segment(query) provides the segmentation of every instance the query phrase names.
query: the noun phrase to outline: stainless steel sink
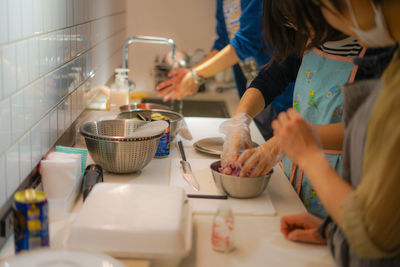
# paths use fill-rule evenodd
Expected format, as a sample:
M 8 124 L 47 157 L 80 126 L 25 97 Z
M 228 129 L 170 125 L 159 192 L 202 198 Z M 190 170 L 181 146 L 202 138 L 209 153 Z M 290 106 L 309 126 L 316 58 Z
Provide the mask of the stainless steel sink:
M 142 101 L 146 103 L 151 103 L 162 104 L 168 106 L 172 110 L 180 113 L 185 116 L 194 117 L 211 117 L 230 118 L 229 113 L 226 105 L 224 101 L 197 100 L 186 100 L 178 101 L 178 100 L 163 102 L 163 100 L 159 98 L 147 98 Z

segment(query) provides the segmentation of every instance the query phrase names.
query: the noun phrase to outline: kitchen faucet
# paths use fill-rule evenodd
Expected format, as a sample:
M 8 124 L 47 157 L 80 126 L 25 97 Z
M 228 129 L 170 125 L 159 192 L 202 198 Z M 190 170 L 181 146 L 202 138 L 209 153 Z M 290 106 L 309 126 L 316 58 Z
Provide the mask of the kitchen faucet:
M 131 43 L 138 42 L 147 43 L 162 44 L 166 44 L 171 46 L 172 56 L 171 54 L 172 60 L 174 63 L 175 61 L 175 50 L 176 46 L 174 40 L 170 38 L 157 37 L 149 36 L 132 36 L 127 38 L 124 42 L 123 49 L 123 55 L 122 68 L 127 68 L 128 62 L 128 47 Z

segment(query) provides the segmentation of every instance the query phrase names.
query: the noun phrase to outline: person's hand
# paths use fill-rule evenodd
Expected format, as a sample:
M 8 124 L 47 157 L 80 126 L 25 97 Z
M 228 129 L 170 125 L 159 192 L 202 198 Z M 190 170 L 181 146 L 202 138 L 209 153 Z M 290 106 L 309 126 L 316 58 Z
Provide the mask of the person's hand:
M 317 244 L 325 244 L 327 243 L 317 231 L 319 226 L 322 224 L 323 220 L 307 212 L 304 212 L 299 214 L 281 217 L 281 224 L 280 229 L 283 235 L 288 239 L 293 241 Z
M 223 147 L 223 151 L 221 155 L 221 166 L 225 174 L 231 174 L 232 170 L 228 165 L 228 163 L 234 164 L 239 157 L 240 150 L 250 148 L 252 147 L 252 143 L 249 126 L 252 119 L 251 117 L 244 113 L 239 113 L 231 119 L 224 122 L 220 125 L 219 130 L 222 134 L 223 132 L 226 136 L 225 141 Z
M 262 176 L 268 173 L 278 161 L 282 158 L 282 154 L 279 147 L 276 142 L 276 138 L 272 138 L 263 144 L 257 147 L 244 151 L 234 165 L 241 168 L 239 176 L 244 177 L 257 177 Z
M 172 78 L 170 79 L 160 83 L 156 86 L 156 89 L 159 90 L 158 96 L 164 96 L 163 100 L 166 101 L 173 97 L 173 99 L 177 98 L 179 91 L 178 86 L 180 85 L 181 81 L 186 74 L 190 72 L 190 69 L 186 68 L 176 68 L 178 69 L 174 69 L 168 73 L 168 77 Z
M 186 68 L 179 68 L 171 71 L 168 75 L 171 79 L 160 83 L 155 87 L 159 91 L 158 96 L 164 96 L 163 100 L 166 101 L 170 99 L 177 99 L 181 100 L 184 96 L 193 94 L 197 92 L 200 87 L 195 83 L 190 71 L 190 69 Z
M 286 112 L 281 112 L 276 120 L 272 122 L 272 127 L 274 131 L 274 134 L 280 147 L 285 153 L 289 157 L 302 168 L 304 162 L 312 155 L 316 153 L 321 153 L 321 142 L 316 131 L 312 125 L 306 122 L 298 112 L 293 109 L 290 109 Z

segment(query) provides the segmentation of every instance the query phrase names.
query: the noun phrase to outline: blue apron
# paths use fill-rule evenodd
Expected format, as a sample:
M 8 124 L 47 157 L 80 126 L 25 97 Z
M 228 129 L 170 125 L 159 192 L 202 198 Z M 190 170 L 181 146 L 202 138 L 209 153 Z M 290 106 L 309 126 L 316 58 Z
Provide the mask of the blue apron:
M 353 82 L 358 67 L 353 63 L 353 58 L 328 54 L 315 48 L 305 53 L 296 81 L 293 96 L 293 108 L 299 112 L 307 121 L 315 125 L 325 125 L 335 123 L 343 122 L 343 102 L 341 92 L 341 87 L 348 82 Z M 323 207 L 307 176 L 303 171 L 295 166 L 287 156 L 282 161 L 284 172 L 289 179 L 308 211 L 320 217 L 327 217 L 327 212 Z M 326 156 L 331 166 L 340 174 L 341 172 L 341 151 L 325 151 Z M 365 48 L 361 53 L 361 55 L 365 52 Z

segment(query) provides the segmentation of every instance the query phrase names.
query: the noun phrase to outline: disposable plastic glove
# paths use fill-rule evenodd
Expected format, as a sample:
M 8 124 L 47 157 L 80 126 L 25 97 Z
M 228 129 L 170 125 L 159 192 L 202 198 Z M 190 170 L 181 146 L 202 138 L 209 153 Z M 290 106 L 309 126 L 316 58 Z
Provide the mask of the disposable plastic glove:
M 249 126 L 252 119 L 250 116 L 244 113 L 239 113 L 231 119 L 224 122 L 220 125 L 219 130 L 222 133 L 226 135 L 225 140 L 223 147 L 223 151 L 221 157 L 221 165 L 222 169 L 225 174 L 231 174 L 232 170 L 230 166 L 239 158 L 239 154 L 242 149 L 247 149 L 252 147 L 252 143 Z
M 244 177 L 255 177 L 262 176 L 268 173 L 282 158 L 283 154 L 280 149 L 276 141 L 276 138 L 273 137 L 263 144 L 255 148 L 249 149 L 243 152 L 235 163 L 236 167 L 241 168 L 239 176 Z

